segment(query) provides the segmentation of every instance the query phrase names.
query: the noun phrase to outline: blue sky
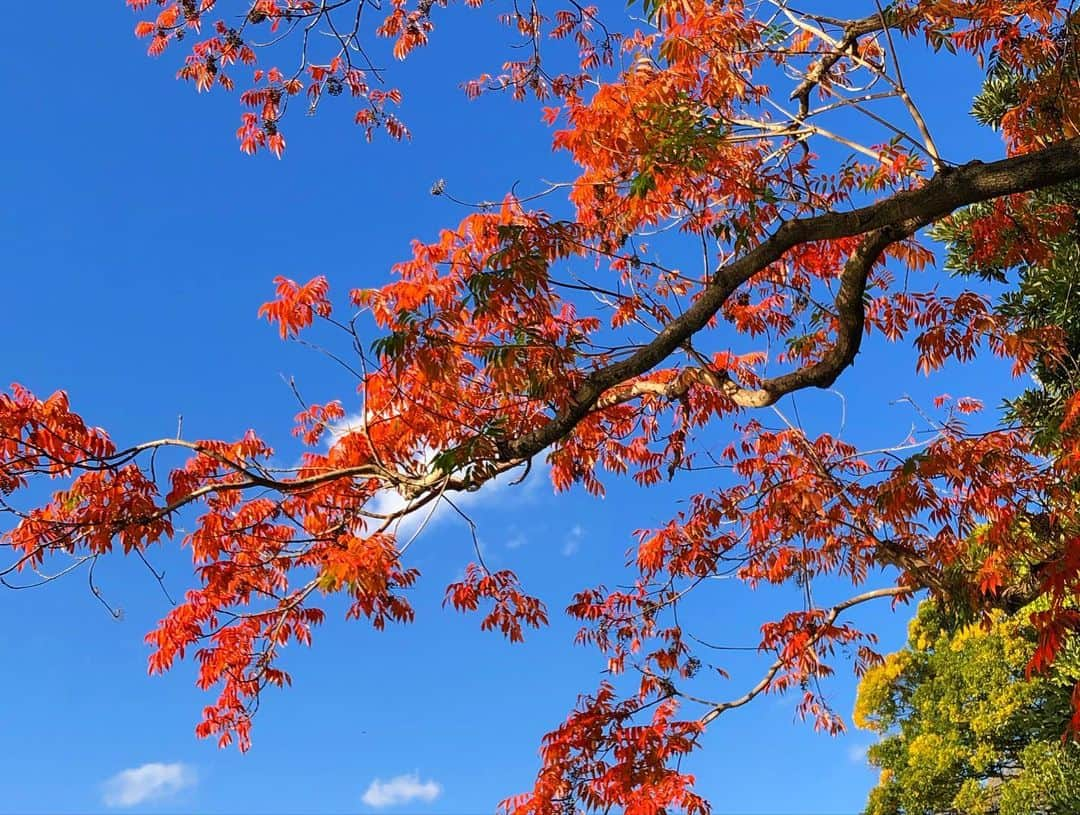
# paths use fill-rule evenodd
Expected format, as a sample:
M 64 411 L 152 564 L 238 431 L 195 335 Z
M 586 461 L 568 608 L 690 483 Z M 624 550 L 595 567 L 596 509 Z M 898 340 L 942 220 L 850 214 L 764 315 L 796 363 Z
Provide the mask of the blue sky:
M 0 135 L 0 265 L 5 313 L 0 325 L 0 383 L 21 382 L 43 395 L 65 387 L 78 411 L 125 443 L 173 433 L 182 413 L 185 436 L 231 438 L 252 426 L 286 450 L 295 402 L 283 378 L 294 376 L 308 400 L 320 402 L 354 392 L 349 378 L 312 352 L 282 342 L 255 314 L 277 274 L 300 279 L 325 272 L 338 292 L 379 283 L 415 237 L 429 237 L 463 213 L 450 202 L 427 195 L 437 178 L 462 200 L 498 199 L 510 185 L 569 176 L 564 158 L 552 155 L 536 106 L 493 97 L 467 104 L 456 84 L 493 66 L 505 34 L 489 11 L 448 13 L 430 48 L 398 67 L 413 142 L 365 144 L 344 106 L 327 105 L 315 119 L 292 116 L 285 161 L 241 156 L 235 144 L 238 102 L 225 94 L 200 95 L 172 78 L 174 61 L 149 61 L 130 33 L 134 20 L 120 0 L 53 4 L 54 27 L 38 21 L 4 28 L 0 70 L 7 113 Z M 266 696 L 256 724 L 254 749 L 244 756 L 195 739 L 192 730 L 205 700 L 187 663 L 165 677 L 147 678 L 145 634 L 169 603 L 140 564 L 114 560 L 99 569 L 98 581 L 124 619 L 110 619 L 79 576 L 35 591 L 0 593 L 0 694 L 0 812 L 188 811 L 210 813 L 490 812 L 499 799 L 529 787 L 539 739 L 601 675 L 598 655 L 569 645 L 574 627 L 557 613 L 552 626 L 515 648 L 440 607 L 443 588 L 471 557 L 468 529 L 446 515 L 412 549 L 424 579 L 416 594 L 417 624 L 380 633 L 342 620 L 338 602 L 311 649 L 289 654 L 295 687 Z M 666 521 L 693 485 L 685 481 L 647 492 L 615 481 L 603 502 L 576 492 L 556 497 L 539 477 L 518 490 L 499 490 L 472 503 L 489 563 L 514 569 L 557 612 L 574 591 L 617 575 L 635 529 Z M 717 813 L 837 813 L 858 811 L 875 776 L 860 759 L 866 733 L 832 739 L 794 721 L 794 700 L 769 697 L 728 715 L 713 728 L 692 767 Z M 988 365 L 925 384 L 914 376 L 912 356 L 893 348 L 857 365 L 842 379 L 849 437 L 868 443 L 899 441 L 912 414 L 888 403 L 903 395 L 999 391 L 1000 370 Z M 907 80 L 937 129 L 944 156 L 994 158 L 1001 145 L 963 116 L 979 76 L 969 65 L 950 75 L 912 61 Z M 700 636 L 730 644 L 751 643 L 760 620 L 785 609 L 785 597 L 722 582 L 712 594 Z M 818 393 L 799 400 L 800 414 L 810 427 L 833 428 L 840 422 L 839 399 Z M 188 555 L 174 547 L 153 554 L 173 592 L 189 581 Z M 861 612 L 878 626 L 886 649 L 900 644 L 907 613 Z M 764 657 L 733 655 L 731 693 L 736 696 L 764 669 Z M 829 687 L 838 710 L 850 711 L 855 680 L 843 672 Z M 162 791 L 159 799 L 133 803 L 139 788 Z M 401 789 L 418 794 L 409 804 L 392 804 Z

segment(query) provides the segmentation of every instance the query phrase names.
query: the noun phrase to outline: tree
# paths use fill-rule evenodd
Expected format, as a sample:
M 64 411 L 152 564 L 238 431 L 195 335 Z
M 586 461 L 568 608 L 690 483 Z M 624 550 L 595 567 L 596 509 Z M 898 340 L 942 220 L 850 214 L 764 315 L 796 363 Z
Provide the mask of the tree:
M 525 57 L 466 84 L 469 94 L 503 91 L 543 99 L 554 142 L 581 170 L 565 190 L 572 214 L 557 218 L 516 193 L 472 213 L 395 268 L 391 283 L 332 304 L 328 280 L 282 280 L 261 313 L 291 339 L 319 320 L 340 330 L 362 401 L 361 419 L 345 427 L 343 403 L 302 405 L 294 431 L 308 449 L 299 468 L 275 469 L 270 448 L 253 430 L 237 441 L 169 438 L 124 445 L 82 419 L 62 391 L 42 399 L 17 385 L 0 398 L 0 493 L 17 522 L 2 537 L 17 559 L 3 578 L 70 556 L 87 567 L 114 549 L 135 556 L 172 538 L 183 517 L 200 582 L 149 636 L 155 673 L 197 648 L 200 687 L 219 689 L 196 732 L 248 747 L 253 708 L 263 687 L 290 681 L 275 659 L 286 642 L 309 643 L 323 593 L 344 593 L 376 628 L 412 618 L 406 591 L 419 577 L 396 533 L 400 519 L 546 457 L 555 487 L 603 492 L 602 471 L 647 485 L 707 466 L 727 475 L 713 490 L 693 495 L 668 525 L 640 533 L 631 588 L 584 588 L 568 609 L 583 624 L 580 639 L 603 651 L 611 676 L 545 737 L 535 789 L 505 804 L 514 813 L 617 808 L 633 813 L 707 809 L 680 764 L 716 717 L 764 692 L 802 689 L 801 711 L 829 731 L 843 726 L 818 689 L 836 649 L 854 650 L 858 670 L 876 662 L 872 635 L 839 620 L 850 607 L 879 598 L 907 598 L 920 589 L 956 597 L 955 567 L 979 529 L 980 562 L 959 590 L 987 615 L 1033 542 L 1018 526 L 1042 516 L 1061 544 L 1032 589 L 1046 604 L 1036 615 L 1032 670 L 1047 670 L 1080 620 L 1071 602 L 1080 589 L 1075 480 L 1080 464 L 1080 395 L 1062 393 L 1055 451 L 1049 456 L 1024 422 L 970 431 L 964 419 L 978 403 L 943 398 L 925 414 L 931 438 L 897 450 L 864 453 L 837 435 L 810 435 L 794 424 L 769 425 L 759 412 L 802 390 L 830 387 L 854 360 L 867 333 L 912 343 L 917 369 L 928 373 L 990 353 L 1009 360 L 1017 374 L 1059 366 L 1069 350 L 1060 326 L 994 308 L 981 292 L 910 291 L 903 276 L 935 261 L 921 231 L 974 204 L 972 227 L 992 250 L 1020 212 L 1033 228 L 1007 232 L 1017 257 L 1036 256 L 1075 223 L 1075 206 L 1060 202 L 1043 218 L 1037 193 L 1080 179 L 1076 18 L 1054 0 L 901 0 L 847 19 L 738 0 L 649 0 L 625 33 L 579 4 L 514 6 L 503 18 L 523 41 Z M 232 88 L 239 66 L 254 66 L 239 135 L 242 150 L 284 152 L 283 118 L 300 99 L 310 111 L 345 93 L 361 106 L 354 118 L 367 134 L 408 135 L 392 109 L 403 98 L 368 61 L 381 36 L 399 59 L 425 44 L 447 2 L 398 0 L 369 26 L 375 8 L 358 0 L 127 0 L 147 18 L 135 27 L 155 55 L 188 48 L 179 75 L 201 89 Z M 679 605 L 710 577 L 729 572 L 750 583 L 797 584 L 807 601 L 779 619 L 762 623 L 761 648 L 774 659 L 760 682 L 735 700 L 721 701 L 677 618 Z M 988 163 L 943 156 L 903 78 L 902 57 L 914 49 L 943 64 L 971 58 L 1007 67 L 1015 83 L 1000 118 L 1007 156 Z M 491 572 L 478 556 L 445 599 L 515 641 L 548 617 L 510 571 Z M 887 584 L 826 608 L 814 603 L 813 583 L 832 576 L 861 585 L 885 568 Z M 682 236 L 700 255 L 701 273 L 667 266 L 655 245 Z M 34 501 L 38 476 L 63 481 L 47 502 Z M 187 457 L 165 477 L 154 460 L 168 450 Z M 405 499 L 401 510 L 377 512 L 386 490 Z M 290 43 L 300 52 L 296 69 L 277 67 Z M 736 441 L 716 445 L 718 427 L 735 428 Z
M 1074 813 L 1080 811 L 1080 742 L 1060 739 L 1071 713 L 1070 691 L 1080 677 L 1080 654 L 1074 642 L 1048 674 L 1025 681 L 1025 669 L 1035 647 L 1035 632 L 1027 621 L 1031 608 L 1010 617 L 996 610 L 989 630 L 975 623 L 953 630 L 934 601 L 923 601 L 909 628 L 908 646 L 870 669 L 861 681 L 855 713 L 856 724 L 884 735 L 868 752 L 870 762 L 881 769 L 881 778 L 868 800 L 867 815 L 934 815 L 952 812 L 979 814 L 1028 815 L 1035 813 Z

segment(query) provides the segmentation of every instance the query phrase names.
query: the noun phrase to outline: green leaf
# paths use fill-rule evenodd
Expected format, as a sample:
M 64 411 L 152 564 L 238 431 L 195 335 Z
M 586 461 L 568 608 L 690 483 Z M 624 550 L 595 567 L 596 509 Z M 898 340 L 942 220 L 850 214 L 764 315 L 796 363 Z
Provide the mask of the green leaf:
M 406 347 L 408 336 L 407 332 L 394 332 L 383 337 L 375 339 L 371 344 L 372 352 L 378 356 L 387 359 L 394 359 L 400 356 Z
M 643 171 L 632 179 L 629 190 L 630 197 L 644 198 L 648 193 L 656 188 L 656 182 L 650 171 Z
M 432 459 L 431 466 L 437 471 L 445 475 L 451 474 L 455 469 L 458 463 L 457 459 L 458 451 L 455 447 L 441 452 Z

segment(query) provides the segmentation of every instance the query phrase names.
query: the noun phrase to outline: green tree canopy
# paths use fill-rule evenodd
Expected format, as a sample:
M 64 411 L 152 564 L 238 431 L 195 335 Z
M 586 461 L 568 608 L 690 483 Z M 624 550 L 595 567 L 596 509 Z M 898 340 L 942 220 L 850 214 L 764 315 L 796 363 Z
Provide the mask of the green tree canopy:
M 868 750 L 869 762 L 882 770 L 878 784 L 869 796 L 866 815 L 1027 815 L 1080 813 L 1080 741 L 1062 738 L 1070 718 L 1072 688 L 1080 677 L 1080 649 L 1074 641 L 1049 675 L 1025 679 L 1025 669 L 1035 647 L 1035 632 L 1028 622 L 1032 607 L 1010 616 L 995 610 L 990 627 L 974 623 L 954 630 L 934 600 L 921 603 L 909 629 L 908 645 L 868 671 L 859 687 L 854 718 L 858 726 L 881 734 L 882 739 Z

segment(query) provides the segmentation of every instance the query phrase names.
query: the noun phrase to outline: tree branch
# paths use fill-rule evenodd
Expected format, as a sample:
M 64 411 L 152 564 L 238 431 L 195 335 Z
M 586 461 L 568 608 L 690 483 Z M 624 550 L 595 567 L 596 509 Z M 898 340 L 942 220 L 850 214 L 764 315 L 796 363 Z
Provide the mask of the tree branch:
M 820 640 L 826 628 L 834 623 L 842 612 L 854 606 L 876 599 L 901 596 L 914 592 L 910 587 L 892 587 L 870 591 L 844 601 L 829 609 L 814 635 L 809 638 L 805 648 L 810 649 Z M 767 690 L 776 676 L 788 661 L 781 657 L 771 664 L 760 681 L 744 694 L 736 699 L 718 704 L 706 713 L 700 720 L 702 727 L 706 726 L 726 711 L 746 705 L 756 697 Z
M 776 232 L 750 251 L 717 270 L 699 297 L 681 316 L 667 324 L 654 338 L 626 359 L 592 372 L 573 396 L 570 403 L 545 424 L 503 446 L 504 458 L 528 459 L 568 434 L 598 403 L 605 392 L 651 370 L 708 324 L 727 299 L 741 286 L 793 248 L 804 243 L 870 234 L 882 229 L 881 239 L 891 235 L 891 242 L 906 236 L 962 207 L 998 197 L 1038 189 L 1080 178 L 1080 138 L 1075 138 L 1042 150 L 989 163 L 975 161 L 953 170 L 939 172 L 919 189 L 902 191 L 873 204 L 845 212 L 835 212 L 784 222 Z M 827 369 L 809 378 L 831 383 Z M 877 243 L 873 240 L 863 248 L 870 248 Z M 794 389 L 795 380 L 786 383 Z

